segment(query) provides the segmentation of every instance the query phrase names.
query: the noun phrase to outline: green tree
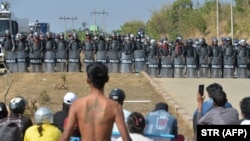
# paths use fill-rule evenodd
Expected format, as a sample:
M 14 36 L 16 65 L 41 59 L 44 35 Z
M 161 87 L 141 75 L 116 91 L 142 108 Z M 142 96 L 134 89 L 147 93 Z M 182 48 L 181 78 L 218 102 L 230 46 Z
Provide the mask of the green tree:
M 120 29 L 120 33 L 122 34 L 126 34 L 128 33 L 133 34 L 137 34 L 138 29 L 142 28 L 143 30 L 145 27 L 145 23 L 143 21 L 137 20 L 133 20 L 135 21 L 131 21 L 124 23 L 125 24 L 121 26 Z

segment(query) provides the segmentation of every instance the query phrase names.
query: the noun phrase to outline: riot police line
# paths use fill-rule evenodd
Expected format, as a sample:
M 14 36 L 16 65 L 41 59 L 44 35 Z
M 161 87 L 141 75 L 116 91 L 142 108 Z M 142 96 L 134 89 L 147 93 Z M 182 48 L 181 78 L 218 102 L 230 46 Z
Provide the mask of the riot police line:
M 76 72 L 85 71 L 88 64 L 92 62 L 100 62 L 105 63 L 108 67 L 110 72 L 129 73 L 144 71 L 153 77 L 180 78 L 186 77 L 189 78 L 236 78 L 249 78 L 249 48 L 247 47 L 246 40 L 241 40 L 236 48 L 236 46 L 232 44 L 232 39 L 229 37 L 224 39 L 222 45 L 218 45 L 218 39 L 214 38 L 212 40 L 212 44 L 208 45 L 203 37 L 195 41 L 189 39 L 183 44 L 181 37 L 177 37 L 175 42 L 169 42 L 166 37 L 158 41 L 144 36 L 143 33 L 139 33 L 135 36 L 132 34 L 128 34 L 124 36 L 114 33 L 109 36 L 106 36 L 102 33 L 97 36 L 93 36 L 89 31 L 85 33 L 86 38 L 84 41 L 80 41 L 77 34 L 73 33 L 68 35 L 69 40 L 64 39 L 64 34 L 61 33 L 54 37 L 48 31 L 45 35 L 35 32 L 27 37 L 24 37 L 20 32 L 15 39 L 6 30 L 6 37 L 3 42 L 2 46 L 5 57 L 5 62 L 10 72 Z

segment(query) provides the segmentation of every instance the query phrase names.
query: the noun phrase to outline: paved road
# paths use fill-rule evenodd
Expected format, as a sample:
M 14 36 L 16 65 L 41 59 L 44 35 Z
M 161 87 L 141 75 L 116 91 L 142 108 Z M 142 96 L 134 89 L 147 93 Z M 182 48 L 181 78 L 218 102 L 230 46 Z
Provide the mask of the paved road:
M 198 89 L 198 85 L 200 84 L 204 84 L 205 88 L 210 84 L 216 82 L 222 85 L 224 90 L 227 94 L 228 100 L 233 106 L 233 107 L 237 109 L 241 119 L 239 103 L 242 98 L 248 96 L 250 96 L 250 92 L 249 90 L 250 86 L 249 84 L 250 80 L 248 79 L 218 79 L 196 78 L 153 78 L 153 79 L 160 87 L 166 91 L 166 93 L 174 99 L 190 116 L 192 116 L 194 110 L 197 106 L 196 95 Z M 205 90 L 206 99 L 208 98 Z

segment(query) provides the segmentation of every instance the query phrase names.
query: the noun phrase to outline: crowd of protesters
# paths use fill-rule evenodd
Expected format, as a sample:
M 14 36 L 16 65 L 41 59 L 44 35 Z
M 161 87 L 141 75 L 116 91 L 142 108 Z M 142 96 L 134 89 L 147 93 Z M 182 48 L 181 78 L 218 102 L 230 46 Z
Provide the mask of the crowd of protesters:
M 44 140 L 51 141 L 66 141 L 70 140 L 75 141 L 84 139 L 87 140 L 129 140 L 149 140 L 147 141 L 156 140 L 185 141 L 185 137 L 178 132 L 178 122 L 176 117 L 168 111 L 168 104 L 162 102 L 156 103 L 155 108 L 144 116 L 139 112 L 135 111 L 131 112 L 122 108 L 126 95 L 124 91 L 120 88 L 114 88 L 107 98 L 104 94 L 104 85 L 109 81 L 108 69 L 106 65 L 100 62 L 90 63 L 87 67 L 87 82 L 90 88 L 89 95 L 78 98 L 76 94 L 72 92 L 67 92 L 64 97 L 62 103 L 62 110 L 54 113 L 47 107 L 39 107 L 34 114 L 34 121 L 24 115 L 26 105 L 26 101 L 22 96 L 17 96 L 10 100 L 8 107 L 4 103 L 0 103 L 0 135 L 4 134 L 5 139 L 11 141 L 13 140 L 18 141 Z M 250 101 L 250 97 L 243 98 L 240 102 L 240 111 L 235 110 L 227 99 L 226 92 L 225 93 L 221 84 L 213 83 L 206 88 L 209 98 L 209 100 L 204 101 L 204 97 L 198 91 L 197 98 L 198 106 L 194 113 L 193 119 L 194 139 L 196 139 L 197 125 L 249 125 L 250 111 L 249 112 Z M 14 126 L 3 127 L 11 122 L 18 124 L 21 132 L 11 130 Z M 240 112 L 243 119 L 239 119 L 239 112 Z

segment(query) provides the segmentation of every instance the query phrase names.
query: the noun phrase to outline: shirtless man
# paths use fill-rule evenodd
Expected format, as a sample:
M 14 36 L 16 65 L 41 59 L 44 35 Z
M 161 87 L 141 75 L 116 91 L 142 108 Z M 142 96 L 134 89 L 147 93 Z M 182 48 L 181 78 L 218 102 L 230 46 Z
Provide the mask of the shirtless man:
M 108 68 L 102 63 L 98 62 L 96 63 L 92 63 L 87 66 L 87 83 L 89 84 L 90 90 L 89 95 L 75 100 L 71 106 L 69 113 L 67 126 L 64 130 L 63 134 L 60 141 L 68 141 L 70 137 L 73 130 L 75 124 L 77 124 L 79 128 L 81 135 L 81 140 L 88 141 L 110 141 L 112 132 L 113 125 L 114 121 L 117 125 L 117 126 L 124 141 L 132 141 L 129 135 L 124 121 L 124 117 L 123 113 L 122 108 L 118 103 L 104 96 L 104 86 L 106 82 L 108 82 L 109 78 L 108 73 Z

